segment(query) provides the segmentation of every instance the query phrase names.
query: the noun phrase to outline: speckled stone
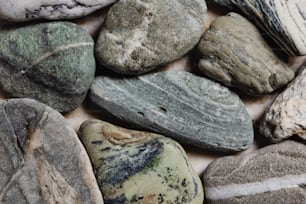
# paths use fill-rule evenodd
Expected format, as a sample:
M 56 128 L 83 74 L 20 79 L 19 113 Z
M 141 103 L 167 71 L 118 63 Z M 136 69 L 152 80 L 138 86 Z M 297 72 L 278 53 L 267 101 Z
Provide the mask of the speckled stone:
M 185 152 L 179 144 L 168 138 L 155 134 L 146 132 L 129 130 L 98 120 L 89 120 L 82 124 L 79 131 L 81 139 L 86 148 L 91 159 L 95 170 L 97 179 L 104 197 L 104 203 L 108 204 L 121 203 L 119 204 L 137 203 L 141 204 L 170 203 L 183 204 L 187 203 L 198 204 L 202 204 L 204 199 L 202 185 L 199 177 L 193 170 Z
M 285 203 L 296 204 L 305 204 L 306 200 L 306 145 L 292 141 L 287 141 L 282 143 L 265 147 L 254 152 L 248 154 L 237 156 L 230 156 L 218 159 L 212 162 L 207 168 L 204 173 L 204 186 L 206 203 L 211 204 L 273 204 L 281 204 Z
M 306 28 L 305 24 L 306 20 L 306 4 L 305 0 L 236 0 L 212 0 L 215 2 L 230 9 L 234 8 L 239 10 L 246 16 L 251 20 L 254 20 L 257 25 L 264 31 L 286 52 L 291 55 L 306 55 Z
M 33 20 L 38 19 L 47 19 L 51 20 L 62 19 L 69 19 L 78 18 L 84 16 L 93 12 L 101 8 L 109 5 L 117 1 L 115 0 L 50 0 L 14 0 L 0 0 L 0 17 L 7 20 L 12 21 L 18 21 L 20 22 Z
M 61 114 L 47 106 L 31 99 L 11 99 L 0 101 L 0 187 L 0 204 L 45 204 L 49 203 L 70 204 L 100 204 L 104 202 L 93 172 L 89 158 L 76 133 L 69 127 L 65 124 L 65 120 Z
M 165 72 L 152 73 L 136 77 L 119 78 L 106 76 L 100 76 L 95 79 L 91 88 L 90 97 L 93 102 L 102 108 L 120 119 L 158 133 L 172 137 L 182 142 L 197 146 L 204 149 L 208 148 L 217 151 L 238 151 L 246 149 L 253 142 L 253 130 L 251 120 L 242 102 L 237 95 L 221 85 L 212 81 L 187 72 L 179 71 L 169 71 Z
M 227 86 L 236 88 L 249 95 L 256 95 L 270 93 L 279 88 L 287 84 L 294 76 L 294 72 L 282 61 L 277 57 L 269 46 L 265 41 L 255 26 L 246 19 L 238 14 L 234 13 L 229 13 L 225 16 L 220 17 L 212 23 L 210 29 L 206 32 L 204 34 L 198 46 L 198 49 L 201 55 L 201 58 L 198 65 L 203 74 Z
M 306 69 L 305 65 L 301 70 L 302 70 L 290 85 L 278 96 L 267 110 L 261 122 L 260 129 L 261 134 L 268 138 L 272 143 L 280 142 L 292 136 L 297 136 L 306 141 L 306 92 L 305 94 L 306 86 Z
M 44 23 L 20 27 L 8 27 L 0 29 L 0 85 L 9 97 L 19 97 L 32 98 L 47 104 L 52 107 L 61 112 L 66 112 L 75 109 L 81 104 L 84 99 L 94 77 L 95 71 L 95 61 L 93 51 L 93 41 L 89 34 L 78 26 L 72 23 L 64 22 L 56 22 L 52 23 Z
M 112 6 L 107 15 L 105 24 L 101 32 L 96 45 L 96 56 L 98 61 L 106 67 L 116 72 L 127 74 L 140 74 L 152 70 L 158 66 L 169 62 L 181 57 L 193 48 L 198 42 L 203 32 L 203 28 L 206 17 L 206 6 L 205 1 L 201 0 L 186 1 L 178 0 L 121 0 L 113 6 Z

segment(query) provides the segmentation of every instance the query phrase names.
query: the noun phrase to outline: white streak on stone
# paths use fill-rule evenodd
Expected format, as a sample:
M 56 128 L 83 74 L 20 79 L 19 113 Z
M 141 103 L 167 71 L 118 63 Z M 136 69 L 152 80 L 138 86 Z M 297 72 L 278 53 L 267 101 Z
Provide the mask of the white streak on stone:
M 302 174 L 300 175 L 289 175 L 281 177 L 277 177 L 268 179 L 262 181 L 249 183 L 239 184 L 232 184 L 223 186 L 211 187 L 213 188 L 206 187 L 205 192 L 206 198 L 212 200 L 217 200 L 228 199 L 239 196 L 246 196 L 251 195 L 268 192 L 278 191 L 280 190 L 299 187 L 299 185 L 306 185 L 306 174 Z

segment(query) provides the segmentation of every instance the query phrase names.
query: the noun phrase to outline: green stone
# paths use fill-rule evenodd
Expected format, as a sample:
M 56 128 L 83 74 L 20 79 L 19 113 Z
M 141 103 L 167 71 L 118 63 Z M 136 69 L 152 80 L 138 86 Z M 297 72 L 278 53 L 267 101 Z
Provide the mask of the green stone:
M 183 203 L 202 204 L 204 199 L 202 185 L 198 176 L 194 171 L 182 147 L 176 142 L 169 138 L 156 134 L 145 132 L 125 129 L 100 120 L 88 120 L 82 124 L 79 131 L 81 139 L 91 159 L 96 173 L 96 177 L 104 198 L 105 204 L 116 203 L 143 203 L 147 204 L 164 203 L 174 203 L 178 204 Z
M 87 32 L 76 25 L 72 23 L 64 22 L 55 22 L 51 23 L 43 23 L 21 27 L 5 27 L 0 30 L 0 85 L 9 97 L 20 97 L 33 98 L 50 106 L 61 112 L 65 112 L 73 110 L 82 103 L 93 79 L 95 71 L 95 61 L 93 53 L 93 40 Z

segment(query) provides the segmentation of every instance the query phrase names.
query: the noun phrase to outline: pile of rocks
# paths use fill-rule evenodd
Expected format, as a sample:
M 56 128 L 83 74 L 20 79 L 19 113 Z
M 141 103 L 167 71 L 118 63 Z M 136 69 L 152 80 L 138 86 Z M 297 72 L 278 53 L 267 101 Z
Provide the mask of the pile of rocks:
M 306 139 L 306 99 L 303 92 L 306 85 L 306 71 L 302 66 L 296 77 L 284 56 L 306 55 L 306 0 L 277 1 L 241 0 L 214 1 L 214 5 L 225 7 L 229 13 L 216 19 L 206 32 L 204 28 L 209 22 L 206 2 L 202 0 L 150 0 L 88 0 L 20 1 L 0 1 L 0 18 L 7 20 L 0 28 L 0 85 L 5 94 L 6 100 L 0 100 L 0 203 L 178 203 L 202 204 L 204 200 L 209 203 L 306 203 L 306 147 L 303 143 Z M 181 144 L 194 146 L 204 152 L 209 151 L 231 154 L 248 149 L 254 140 L 254 132 L 259 132 L 259 137 L 267 139 L 267 143 L 281 143 L 264 147 L 251 153 L 220 158 L 212 162 L 204 172 L 202 181 L 194 170 Z M 68 113 L 80 106 L 87 97 L 98 111 L 109 114 L 118 119 L 121 125 L 126 124 L 143 130 L 131 130 L 97 119 L 85 121 L 79 128 L 78 134 L 66 124 L 62 114 Z M 265 113 L 257 129 L 238 94 L 254 97 L 275 93 L 280 93 Z M 94 11 L 105 14 L 105 19 L 98 14 L 99 21 L 104 22 L 95 41 L 90 34 L 76 23 L 82 24 L 82 19 L 71 20 L 88 15 Z M 192 72 L 174 70 L 162 71 L 160 67 L 186 55 L 193 56 Z M 283 141 L 293 136 L 297 141 Z M 271 44 L 279 45 L 273 50 Z

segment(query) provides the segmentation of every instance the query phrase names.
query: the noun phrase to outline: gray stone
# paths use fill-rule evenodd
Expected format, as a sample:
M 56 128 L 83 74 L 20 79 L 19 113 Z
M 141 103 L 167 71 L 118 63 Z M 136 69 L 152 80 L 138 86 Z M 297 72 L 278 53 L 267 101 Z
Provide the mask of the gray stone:
M 79 131 L 81 139 L 86 148 L 95 169 L 97 179 L 104 197 L 105 204 L 124 203 L 146 204 L 153 203 L 170 203 L 183 204 L 187 203 L 198 204 L 202 204 L 204 199 L 202 184 L 200 179 L 193 169 L 183 148 L 176 142 L 168 138 L 155 134 L 146 132 L 130 130 L 123 128 L 98 120 L 88 120 L 82 124 Z
M 267 110 L 261 122 L 260 129 L 261 134 L 268 138 L 272 142 L 276 143 L 286 139 L 292 136 L 299 136 L 301 139 L 306 140 L 306 92 L 305 94 L 306 86 L 306 69 L 305 65 L 301 70 L 303 70 L 298 75 L 279 96 L 278 96 Z
M 255 26 L 246 19 L 238 14 L 234 13 L 230 13 L 225 16 L 220 17 L 212 23 L 210 29 L 206 32 L 204 34 L 198 46 L 198 49 L 202 55 L 198 65 L 203 74 L 213 79 L 218 81 L 227 86 L 236 88 L 249 95 L 256 95 L 270 93 L 286 84 L 293 79 L 294 73 L 288 66 L 277 57 L 273 51 L 265 41 Z
M 0 85 L 9 97 L 32 98 L 47 104 L 61 112 L 66 112 L 75 109 L 81 104 L 84 99 L 94 77 L 95 71 L 95 61 L 93 51 L 93 41 L 89 34 L 78 26 L 72 23 L 64 22 L 57 22 L 53 23 L 44 23 L 20 27 L 8 27 L 0 29 Z
M 305 0 L 291 0 L 289 1 L 285 0 L 213 0 L 214 2 L 219 4 L 223 6 L 227 6 L 230 10 L 234 7 L 239 10 L 251 20 L 254 20 L 257 25 L 263 30 L 286 52 L 291 55 L 306 55 L 306 28 L 305 24 L 306 18 L 306 7 Z
M 107 15 L 105 24 L 99 36 L 96 46 L 96 56 L 98 61 L 106 67 L 111 69 L 116 72 L 127 74 L 140 74 L 152 70 L 158 66 L 169 62 L 181 57 L 193 48 L 198 42 L 203 32 L 204 21 L 206 17 L 206 6 L 205 1 L 201 0 L 186 1 L 184 0 L 150 0 L 122 0 L 112 6 Z
M 169 71 L 165 72 L 152 73 L 136 77 L 118 78 L 114 77 L 102 76 L 96 78 L 93 83 L 90 93 L 91 100 L 96 104 L 122 120 L 138 125 L 142 127 L 176 139 L 182 142 L 191 144 L 205 149 L 207 148 L 219 151 L 238 151 L 246 149 L 252 143 L 253 137 L 253 130 L 251 120 L 243 104 L 237 95 L 221 85 L 212 81 L 187 72 L 177 71 Z
M 0 101 L 0 183 L 0 203 L 5 204 L 29 204 L 66 203 L 102 204 L 103 200 L 93 173 L 89 159 L 87 154 L 76 134 L 73 130 L 66 125 L 64 119 L 61 114 L 47 106 L 31 99 L 11 99 Z
M 230 156 L 218 159 L 209 164 L 204 174 L 204 185 L 206 201 L 209 204 L 259 204 L 282 204 L 284 203 L 305 204 L 306 200 L 306 145 L 292 141 L 287 141 L 282 143 L 265 147 L 254 152 L 248 154 L 237 156 Z
M 7 20 L 12 21 L 19 21 L 19 22 L 32 20 L 39 19 L 47 19 L 51 20 L 62 19 L 69 19 L 78 18 L 84 16 L 104 7 L 116 2 L 116 0 L 50 0 L 26 0 L 28 1 L 20 0 L 9 0 L 11 1 L 4 0 L 0 0 L 0 17 Z

